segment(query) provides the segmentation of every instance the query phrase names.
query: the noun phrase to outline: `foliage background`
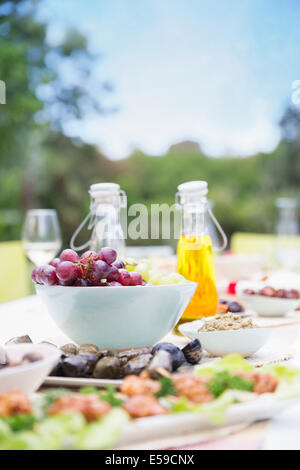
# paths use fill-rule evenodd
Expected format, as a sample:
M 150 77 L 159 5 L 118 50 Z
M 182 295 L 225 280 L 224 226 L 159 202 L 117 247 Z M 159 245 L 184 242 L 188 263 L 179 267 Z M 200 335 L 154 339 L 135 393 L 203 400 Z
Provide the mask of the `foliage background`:
M 98 148 L 67 136 L 65 132 L 65 124 L 71 120 L 79 120 L 88 113 L 95 112 L 104 114 L 115 111 L 99 104 L 105 101 L 106 96 L 113 91 L 113 87 L 103 79 L 97 89 L 97 102 L 91 96 L 87 87 L 93 66 L 93 59 L 86 40 L 77 30 L 69 29 L 62 41 L 54 47 L 47 43 L 47 25 L 38 21 L 35 16 L 40 1 L 34 0 L 0 1 L 0 79 L 6 83 L 7 88 L 6 105 L 0 105 L 0 241 L 19 239 L 25 211 L 29 208 L 36 207 L 57 208 L 62 226 L 66 246 L 73 232 L 88 211 L 89 201 L 87 193 L 90 184 L 103 181 L 116 181 L 126 191 L 129 203 L 173 203 L 177 185 L 188 180 L 203 179 L 209 182 L 209 196 L 215 203 L 215 213 L 229 237 L 234 231 L 273 232 L 276 214 L 274 202 L 278 196 L 300 197 L 300 112 L 294 108 L 288 108 L 279 124 L 282 130 L 282 138 L 277 148 L 270 154 L 259 154 L 244 158 L 231 157 L 213 158 L 203 153 L 198 145 L 192 142 L 177 143 L 170 148 L 167 154 L 159 157 L 144 154 L 137 150 L 129 157 L 120 161 L 112 161 L 105 157 Z M 67 67 L 69 71 L 67 78 L 61 72 L 62 67 Z

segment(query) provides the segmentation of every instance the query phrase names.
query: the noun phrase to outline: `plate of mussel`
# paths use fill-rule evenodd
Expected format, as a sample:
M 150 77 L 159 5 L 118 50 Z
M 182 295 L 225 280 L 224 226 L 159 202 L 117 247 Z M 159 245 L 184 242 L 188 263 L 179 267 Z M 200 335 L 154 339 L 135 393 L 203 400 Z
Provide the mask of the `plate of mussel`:
M 201 363 L 203 353 L 200 342 L 197 338 L 186 345 L 181 349 L 170 342 L 161 342 L 153 346 L 118 350 L 114 349 L 102 349 L 93 344 L 84 344 L 80 346 L 73 343 L 69 343 L 59 347 L 51 343 L 60 353 L 60 357 L 44 382 L 44 385 L 72 387 L 92 386 L 101 388 L 109 385 L 117 387 L 121 384 L 124 377 L 131 375 L 138 375 L 144 372 L 153 378 L 157 378 L 168 375 L 180 369 Z M 30 336 L 26 335 L 9 340 L 8 344 L 27 342 L 31 342 Z

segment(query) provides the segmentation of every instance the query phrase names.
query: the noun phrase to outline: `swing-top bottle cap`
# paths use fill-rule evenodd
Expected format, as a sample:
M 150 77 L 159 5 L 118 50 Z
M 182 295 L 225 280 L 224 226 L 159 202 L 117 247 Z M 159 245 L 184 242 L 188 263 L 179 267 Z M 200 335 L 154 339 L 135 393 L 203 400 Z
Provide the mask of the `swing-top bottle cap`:
M 111 194 L 119 193 L 120 189 L 120 185 L 115 183 L 98 183 L 96 184 L 92 184 L 89 191 L 90 195 L 94 198 L 98 196 L 105 195 L 105 196 Z
M 208 192 L 208 185 L 206 181 L 202 181 L 201 180 L 197 181 L 192 181 L 181 184 L 178 186 L 178 190 L 180 194 L 195 195 L 206 196 Z

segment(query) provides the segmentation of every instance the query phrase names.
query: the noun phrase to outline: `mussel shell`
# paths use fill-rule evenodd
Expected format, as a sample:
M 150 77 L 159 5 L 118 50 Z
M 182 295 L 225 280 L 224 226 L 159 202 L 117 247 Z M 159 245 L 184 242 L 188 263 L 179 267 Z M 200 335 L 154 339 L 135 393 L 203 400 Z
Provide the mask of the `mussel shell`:
M 117 356 L 117 350 L 113 349 L 100 349 L 98 353 L 98 357 L 100 358 L 104 357 L 108 357 Z
M 100 350 L 99 347 L 93 344 L 84 344 L 79 347 L 79 354 L 98 354 Z
M 13 344 L 30 343 L 32 343 L 32 341 L 28 334 L 23 336 L 20 336 L 11 338 L 10 340 L 5 343 L 6 345 Z
M 152 354 L 146 353 L 148 354 L 142 354 L 128 361 L 123 368 L 123 371 L 125 376 L 130 375 L 139 375 L 145 368 L 149 363 L 153 357 Z
M 196 339 L 186 345 L 182 350 L 184 354 L 186 361 L 193 365 L 199 363 L 203 355 L 203 352 L 201 344 L 199 340 L 197 339 Z
M 162 376 L 161 371 L 162 369 L 168 372 L 172 372 L 172 358 L 169 352 L 165 351 L 167 350 L 159 349 L 161 350 L 157 350 L 149 363 L 146 369 L 152 379 L 157 379 Z
M 67 357 L 63 359 L 61 364 L 64 375 L 70 377 L 79 377 L 86 378 L 91 376 L 93 372 L 95 365 L 98 360 L 98 356 L 94 354 L 78 354 L 76 355 L 72 355 Z
M 123 361 L 126 359 L 128 361 L 138 356 L 146 354 L 150 354 L 151 352 L 152 347 L 143 347 L 141 348 L 132 348 L 119 351 L 118 354 L 119 359 Z
M 115 356 L 107 356 L 100 359 L 99 359 L 94 368 L 93 375 L 93 377 L 98 379 L 102 378 L 111 379 L 117 379 L 121 377 L 121 365 L 119 359 Z
M 185 361 L 185 357 L 183 352 L 178 347 L 171 343 L 163 342 L 164 343 L 159 343 L 154 346 L 152 350 L 152 354 L 161 349 L 165 350 L 166 351 L 171 355 L 172 359 L 172 365 L 173 371 L 177 370 Z
M 72 343 L 69 343 L 64 345 L 60 348 L 62 352 L 66 355 L 77 355 L 79 352 L 79 347 Z

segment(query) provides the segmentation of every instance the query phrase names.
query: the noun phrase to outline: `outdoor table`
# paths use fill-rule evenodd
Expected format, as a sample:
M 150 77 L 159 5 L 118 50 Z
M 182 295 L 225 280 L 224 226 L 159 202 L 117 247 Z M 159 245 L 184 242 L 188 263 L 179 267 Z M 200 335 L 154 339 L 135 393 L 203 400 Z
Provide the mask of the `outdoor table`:
M 201 432 L 187 436 L 178 436 L 156 441 L 139 444 L 131 447 L 137 449 L 189 449 L 193 450 L 226 449 L 268 449 L 291 448 L 300 450 L 300 429 L 300 399 L 298 404 L 289 409 L 271 421 L 265 421 L 248 425 L 241 425 L 230 427 L 225 427 L 207 432 Z M 37 296 L 31 296 L 16 301 L 0 304 L 0 318 L 2 327 L 0 329 L 0 344 L 15 336 L 28 334 L 35 343 L 46 340 L 61 345 L 70 341 L 58 328 L 47 313 L 45 308 Z M 295 336 L 292 350 L 282 350 L 282 358 L 288 359 L 293 355 L 293 361 L 300 365 L 300 341 L 298 335 Z M 297 325 L 280 328 L 282 344 L 289 345 L 291 336 L 291 329 L 300 329 Z M 176 337 L 172 335 L 172 340 L 176 342 Z M 280 359 L 280 355 L 274 359 Z

